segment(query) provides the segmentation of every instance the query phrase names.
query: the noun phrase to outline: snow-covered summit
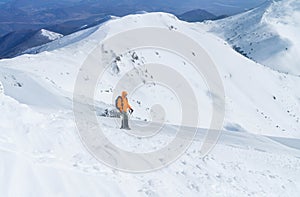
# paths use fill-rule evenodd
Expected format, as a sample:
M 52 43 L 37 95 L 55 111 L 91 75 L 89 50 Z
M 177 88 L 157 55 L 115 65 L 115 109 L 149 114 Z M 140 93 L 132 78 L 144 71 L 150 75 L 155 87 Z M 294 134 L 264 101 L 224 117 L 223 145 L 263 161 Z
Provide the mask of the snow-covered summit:
M 41 36 L 43 36 L 49 39 L 50 40 L 55 40 L 60 38 L 64 36 L 63 35 L 55 32 L 50 31 L 45 29 L 41 29 L 39 32 Z
M 251 10 L 245 13 L 226 18 L 222 20 L 207 23 L 211 31 L 222 37 L 234 47 L 236 51 L 254 60 L 275 70 L 296 75 L 300 75 L 300 69 L 299 65 L 300 59 L 300 39 L 299 35 L 300 23 L 300 2 L 297 0 L 281 0 L 277 1 L 267 1 L 259 7 Z

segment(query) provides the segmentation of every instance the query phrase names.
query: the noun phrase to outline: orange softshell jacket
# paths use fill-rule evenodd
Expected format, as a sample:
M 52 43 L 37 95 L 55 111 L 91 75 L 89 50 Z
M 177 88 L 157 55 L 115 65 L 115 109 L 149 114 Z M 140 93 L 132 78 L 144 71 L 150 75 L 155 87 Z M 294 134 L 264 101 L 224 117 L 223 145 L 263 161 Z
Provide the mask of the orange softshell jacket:
M 130 104 L 129 106 L 128 100 L 126 96 L 127 96 L 127 92 L 125 90 L 124 92 L 123 90 L 122 95 L 117 101 L 117 106 L 121 113 L 122 112 L 127 112 L 129 108 L 130 110 L 131 108 Z

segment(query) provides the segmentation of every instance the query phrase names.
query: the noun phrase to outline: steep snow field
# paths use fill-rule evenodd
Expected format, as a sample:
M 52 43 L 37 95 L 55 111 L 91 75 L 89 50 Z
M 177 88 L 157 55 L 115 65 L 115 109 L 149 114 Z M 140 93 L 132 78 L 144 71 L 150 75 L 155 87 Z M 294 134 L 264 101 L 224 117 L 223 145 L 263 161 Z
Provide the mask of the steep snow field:
M 234 47 L 237 51 L 254 60 L 275 70 L 282 72 L 300 76 L 300 69 L 299 64 L 300 58 L 298 54 L 300 53 L 300 39 L 299 35 L 300 17 L 300 2 L 296 0 L 282 0 L 280 1 L 268 1 L 259 7 L 244 13 L 214 22 L 207 22 L 209 29 L 213 32 L 222 37 Z
M 0 139 L 0 170 L 3 175 L 0 179 L 0 192 L 5 196 L 105 196 L 115 195 L 138 196 L 254 196 L 296 196 L 300 191 L 300 154 L 299 145 L 300 92 L 296 90 L 300 84 L 300 78 L 290 74 L 278 72 L 250 60 L 233 50 L 228 43 L 210 33 L 200 24 L 191 24 L 180 21 L 172 15 L 161 13 L 152 13 L 148 14 L 132 15 L 110 21 L 98 26 L 69 35 L 42 46 L 27 51 L 35 54 L 27 54 L 15 58 L 0 61 L 0 79 L 4 88 L 4 94 L 0 95 L 1 108 Z M 159 27 L 184 33 L 199 43 L 209 54 L 217 66 L 224 84 L 226 99 L 226 112 L 223 132 L 217 145 L 207 156 L 201 158 L 199 152 L 205 132 L 209 125 L 211 112 L 211 98 L 205 83 L 190 67 L 189 63 L 159 48 L 154 54 L 147 50 L 134 51 L 141 61 L 131 61 L 132 54 L 125 54 L 116 65 L 112 64 L 112 69 L 116 66 L 120 69 L 118 73 L 112 72 L 106 74 L 98 84 L 95 98 L 101 109 L 112 108 L 113 87 L 126 71 L 140 64 L 152 62 L 161 62 L 172 66 L 188 79 L 198 99 L 200 120 L 198 135 L 188 151 L 174 163 L 160 170 L 144 174 L 133 174 L 116 171 L 102 164 L 90 155 L 81 142 L 76 127 L 72 110 L 72 98 L 75 81 L 81 65 L 87 56 L 101 40 L 111 35 L 138 27 Z M 126 149 L 144 152 L 163 146 L 173 137 L 180 118 L 173 108 L 177 103 L 173 94 L 167 91 L 151 99 L 157 88 L 151 86 L 143 88 L 130 96 L 130 102 L 135 110 L 134 119 L 138 122 L 145 119 L 149 120 L 147 108 L 160 100 L 167 114 L 167 118 L 166 133 L 157 138 L 143 140 L 130 136 L 118 129 L 114 118 L 99 117 L 99 122 L 111 141 Z

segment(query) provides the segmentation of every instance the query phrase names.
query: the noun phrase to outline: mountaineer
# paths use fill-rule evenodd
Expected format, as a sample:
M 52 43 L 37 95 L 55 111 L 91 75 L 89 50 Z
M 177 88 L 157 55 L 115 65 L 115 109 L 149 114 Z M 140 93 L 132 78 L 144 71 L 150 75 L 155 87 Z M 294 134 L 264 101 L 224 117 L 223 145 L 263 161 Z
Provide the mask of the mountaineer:
M 132 114 L 134 110 L 133 110 L 128 102 L 127 95 L 129 94 L 125 91 L 123 91 L 121 96 L 118 96 L 116 100 L 116 108 L 120 111 L 122 120 L 122 124 L 120 129 L 123 129 L 130 130 L 128 123 L 128 111 L 131 115 Z

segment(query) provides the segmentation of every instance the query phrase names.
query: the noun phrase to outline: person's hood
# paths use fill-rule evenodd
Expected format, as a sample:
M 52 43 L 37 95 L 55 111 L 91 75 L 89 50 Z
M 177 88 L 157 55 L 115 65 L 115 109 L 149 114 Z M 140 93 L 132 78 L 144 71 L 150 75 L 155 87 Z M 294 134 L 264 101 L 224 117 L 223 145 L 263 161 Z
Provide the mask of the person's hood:
M 122 92 L 122 97 L 125 97 L 129 94 L 125 91 Z

